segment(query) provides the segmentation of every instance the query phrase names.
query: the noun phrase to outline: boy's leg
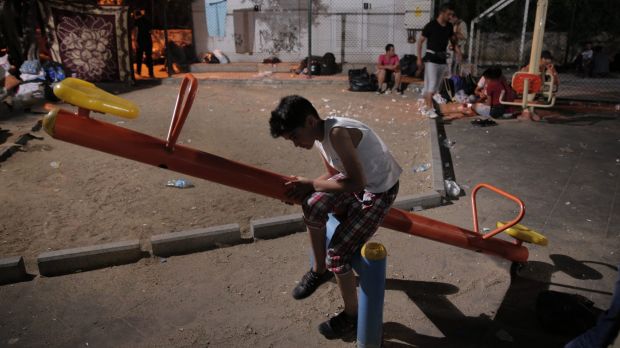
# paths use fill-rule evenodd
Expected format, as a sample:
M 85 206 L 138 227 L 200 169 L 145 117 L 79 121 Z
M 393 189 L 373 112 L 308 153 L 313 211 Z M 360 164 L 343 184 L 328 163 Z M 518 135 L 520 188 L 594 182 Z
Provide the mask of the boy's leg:
M 357 323 L 357 302 L 356 279 L 351 267 L 351 260 L 353 256 L 361 247 L 377 230 L 395 199 L 398 192 L 398 183 L 388 191 L 380 194 L 372 195 L 370 204 L 360 202 L 356 199 L 348 208 L 348 213 L 346 219 L 340 223 L 333 235 L 327 254 L 327 265 L 336 275 L 345 306 L 345 310 L 319 326 L 319 330 L 326 338 L 330 339 L 343 337 L 355 331 Z
M 378 82 L 378 87 L 377 92 L 382 92 L 382 87 L 385 80 L 386 72 L 384 69 L 378 69 L 376 73 Z
M 297 285 L 293 290 L 292 294 L 295 299 L 302 299 L 309 296 L 321 285 L 333 277 L 333 273 L 326 270 L 326 247 L 325 243 L 326 235 L 326 225 L 329 213 L 334 211 L 336 207 L 347 199 L 345 194 L 320 192 L 316 192 L 307 197 L 302 204 L 304 216 L 304 221 L 308 229 L 313 254 L 314 258 L 312 268 L 305 274 Z M 341 173 L 331 178 L 331 180 L 336 180 L 343 176 Z
M 312 268 L 313 271 L 320 274 L 324 273 L 326 270 L 326 265 L 325 261 L 326 255 L 326 228 L 316 228 L 307 226 L 309 234 L 312 250 L 314 258 Z
M 336 275 L 337 282 L 344 302 L 344 312 L 351 317 L 357 316 L 358 310 L 357 286 L 356 282 L 356 278 L 353 271 L 348 272 L 343 274 Z

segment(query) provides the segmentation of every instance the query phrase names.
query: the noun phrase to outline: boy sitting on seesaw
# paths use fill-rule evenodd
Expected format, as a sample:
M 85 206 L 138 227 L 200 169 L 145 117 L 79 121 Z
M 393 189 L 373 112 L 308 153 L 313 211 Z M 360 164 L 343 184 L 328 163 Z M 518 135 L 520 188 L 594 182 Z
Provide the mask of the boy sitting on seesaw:
M 282 98 L 277 108 L 271 112 L 270 125 L 271 134 L 275 138 L 280 137 L 292 141 L 295 146 L 310 149 L 316 146 L 322 156 L 327 172 L 316 179 L 298 177 L 286 183 L 287 195 L 291 202 L 301 202 L 314 257 L 312 268 L 304 275 L 292 294 L 295 299 L 307 298 L 322 284 L 328 281 L 335 274 L 344 303 L 344 311 L 319 325 L 319 332 L 329 339 L 341 338 L 356 332 L 357 320 L 357 302 L 356 279 L 351 266 L 352 257 L 376 231 L 396 198 L 399 186 L 398 181 L 402 170 L 378 135 L 366 125 L 356 120 L 338 117 L 320 118 L 316 110 L 308 100 L 300 96 L 293 95 Z M 330 242 L 326 247 L 326 225 L 329 213 L 335 213 L 341 221 Z

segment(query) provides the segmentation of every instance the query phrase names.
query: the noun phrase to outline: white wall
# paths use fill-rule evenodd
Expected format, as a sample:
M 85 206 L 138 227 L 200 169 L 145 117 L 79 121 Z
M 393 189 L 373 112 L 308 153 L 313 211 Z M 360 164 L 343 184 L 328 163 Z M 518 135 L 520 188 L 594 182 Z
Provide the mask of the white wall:
M 421 0 L 318 0 L 321 12 L 315 19 L 312 29 L 312 55 L 322 55 L 327 52 L 333 52 L 338 62 L 342 61 L 342 17 L 346 20 L 345 30 L 344 61 L 352 63 L 363 63 L 374 62 L 379 54 L 383 53 L 386 43 L 394 44 L 398 55 L 415 53 L 415 44 L 407 44 L 407 36 L 404 24 L 404 14 L 406 10 L 413 10 L 413 6 Z M 234 36 L 233 9 L 253 8 L 253 2 L 249 0 L 227 0 L 226 32 L 224 37 L 209 37 L 207 31 L 205 5 L 205 0 L 193 1 L 193 14 L 196 49 L 198 54 L 216 49 L 220 49 L 230 57 L 232 62 L 259 62 L 272 55 L 276 55 L 283 61 L 299 61 L 308 55 L 307 12 L 294 10 L 305 7 L 307 0 L 283 0 L 279 2 L 286 8 L 281 11 L 263 7 L 260 12 L 256 12 L 254 50 L 253 54 L 235 54 Z M 364 10 L 363 2 L 371 3 L 372 8 Z

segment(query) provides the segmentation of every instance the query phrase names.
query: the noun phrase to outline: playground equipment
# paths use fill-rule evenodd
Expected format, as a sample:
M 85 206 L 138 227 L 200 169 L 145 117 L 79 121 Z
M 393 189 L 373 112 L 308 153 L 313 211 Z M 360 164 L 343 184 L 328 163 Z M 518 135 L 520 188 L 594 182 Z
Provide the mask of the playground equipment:
M 117 97 L 93 86 L 81 90 L 81 84 L 69 79 L 58 84 L 54 89 L 64 91 L 61 97 L 67 101 L 69 95 L 81 94 L 85 97 L 72 99 L 78 107 L 77 113 L 49 106 L 50 112 L 44 117 L 43 126 L 47 133 L 57 139 L 149 164 L 284 201 L 290 202 L 284 184 L 293 178 L 223 158 L 212 154 L 176 144 L 176 141 L 191 107 L 197 88 L 197 80 L 191 74 L 187 74 L 184 79 L 178 96 L 168 134 L 165 140 L 157 138 L 89 117 L 93 100 L 99 100 L 102 104 L 113 105 L 107 110 L 110 114 L 128 118 L 135 106 L 127 100 L 117 103 Z M 528 249 L 522 245 L 523 240 L 517 238 L 512 242 L 492 237 L 518 223 L 524 215 L 525 207 L 521 200 L 488 184 L 480 184 L 485 187 L 516 202 L 520 209 L 518 216 L 504 225 L 487 234 L 480 233 L 476 223 L 473 231 L 394 208 L 389 211 L 382 224 L 383 227 L 471 250 L 494 255 L 516 262 L 526 262 L 528 258 Z M 471 197 L 475 208 L 475 195 Z
M 555 102 L 555 95 L 554 91 L 555 77 L 550 74 L 541 74 L 540 69 L 540 62 L 548 5 L 548 0 L 538 0 L 532 40 L 532 45 L 530 53 L 529 67 L 527 72 L 517 72 L 513 75 L 512 82 L 513 89 L 521 96 L 521 100 L 515 100 L 511 102 L 503 100 L 503 92 L 500 98 L 500 103 L 506 105 L 522 106 L 524 114 L 529 114 L 531 117 L 535 115 L 534 108 L 549 108 L 553 106 Z M 541 94 L 544 98 L 540 102 L 534 99 Z
M 79 107 L 75 113 L 48 105 L 49 112 L 43 119 L 43 128 L 54 138 L 207 180 L 285 201 L 291 201 L 286 195 L 285 185 L 291 178 L 230 160 L 184 146 L 176 143 L 197 91 L 197 79 L 188 73 L 183 80 L 176 102 L 169 130 L 165 140 L 90 118 L 90 111 L 106 112 L 120 117 L 135 118 L 138 114 L 138 108 L 131 102 L 108 93 L 87 82 L 71 78 L 65 80 L 53 87 L 57 96 Z M 474 232 L 452 225 L 394 208 L 389 211 L 381 226 L 468 249 L 499 256 L 515 262 L 525 262 L 528 258 L 528 250 L 521 243 L 540 241 L 526 229 L 518 228 L 517 223 L 523 218 L 525 211 L 524 203 L 518 198 L 488 184 L 479 184 L 472 192 L 472 205 L 474 221 Z M 383 304 L 386 267 L 386 252 L 384 247 L 377 243 L 366 243 L 359 254 L 353 259 L 353 266 L 360 276 L 357 341 L 360 348 L 380 347 L 382 342 Z M 499 224 L 495 230 L 487 234 L 479 233 L 476 200 L 476 193 L 484 187 L 517 203 L 520 211 L 516 218 L 504 224 Z M 510 234 L 514 239 L 513 243 L 493 237 L 502 232 L 514 228 L 520 232 Z M 332 215 L 327 224 L 327 237 L 331 238 L 339 222 Z
M 223 158 L 212 154 L 176 144 L 176 141 L 191 107 L 197 88 L 197 80 L 189 73 L 183 80 L 166 140 L 157 138 L 89 117 L 90 109 L 94 99 L 111 106 L 107 112 L 122 117 L 128 117 L 135 106 L 127 100 L 117 104 L 117 97 L 90 85 L 87 89 L 80 89 L 80 84 L 70 79 L 66 85 L 64 80 L 56 86 L 54 90 L 64 90 L 63 98 L 81 93 L 86 97 L 72 99 L 78 107 L 77 114 L 59 108 L 48 106 L 49 112 L 44 118 L 43 125 L 47 133 L 57 139 L 149 164 L 284 201 L 291 201 L 286 195 L 285 183 L 293 178 Z M 488 184 L 481 184 L 485 187 L 516 202 L 520 208 L 520 212 L 515 219 L 487 234 L 480 233 L 475 225 L 475 232 L 466 229 L 395 208 L 391 209 L 382 223 L 383 227 L 475 251 L 499 256 L 515 262 L 525 262 L 528 258 L 528 249 L 522 245 L 523 240 L 516 239 L 512 242 L 492 237 L 518 223 L 524 215 L 525 209 L 523 202 L 517 198 Z M 471 197 L 475 206 L 475 195 Z

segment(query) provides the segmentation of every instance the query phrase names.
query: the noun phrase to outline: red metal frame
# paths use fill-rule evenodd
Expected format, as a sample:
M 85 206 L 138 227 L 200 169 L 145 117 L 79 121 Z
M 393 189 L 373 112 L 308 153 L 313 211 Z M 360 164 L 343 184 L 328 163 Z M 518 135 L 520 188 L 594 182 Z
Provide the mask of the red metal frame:
M 480 234 L 478 220 L 476 197 L 478 191 L 483 188 L 486 188 L 515 202 L 519 205 L 520 211 L 516 218 L 510 221 L 503 226 L 499 227 L 492 231 L 488 233 L 483 235 L 482 238 L 486 240 L 517 224 L 523 217 L 525 213 L 525 206 L 522 200 L 517 197 L 491 185 L 484 183 L 480 183 L 472 190 L 471 195 L 473 219 L 474 228 L 474 232 Z M 522 244 L 522 241 L 516 239 L 515 243 L 519 245 Z
M 284 201 L 291 201 L 286 195 L 285 183 L 292 178 L 254 167 L 181 145 L 174 145 L 195 95 L 194 79 L 189 74 L 181 87 L 181 94 L 185 95 L 189 84 L 189 93 L 181 111 L 177 113 L 180 103 L 184 98 L 179 95 L 167 141 L 112 124 L 69 112 L 61 109 L 46 116 L 44 120 L 44 127 L 54 138 L 112 154 L 218 183 Z M 470 231 L 462 228 L 398 209 L 392 208 L 381 225 L 387 228 L 472 250 L 495 255 L 517 262 L 525 262 L 528 258 L 527 248 L 497 238 L 491 239 L 483 237 L 480 233 Z

